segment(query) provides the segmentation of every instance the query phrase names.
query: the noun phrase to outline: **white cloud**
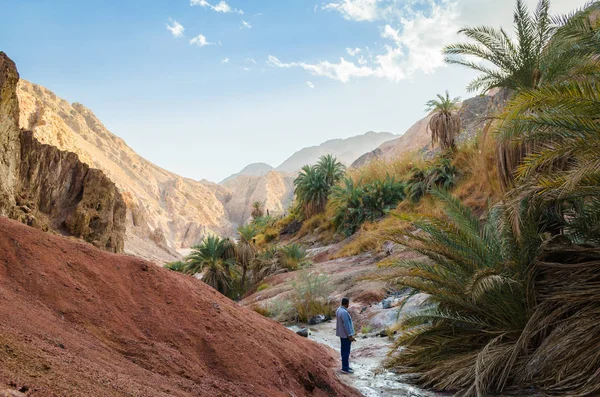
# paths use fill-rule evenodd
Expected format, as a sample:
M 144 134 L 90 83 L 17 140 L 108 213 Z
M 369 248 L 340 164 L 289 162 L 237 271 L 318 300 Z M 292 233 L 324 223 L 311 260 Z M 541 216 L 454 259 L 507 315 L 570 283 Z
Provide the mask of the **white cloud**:
M 342 56 L 339 63 L 331 63 L 327 61 L 322 61 L 315 64 L 311 64 L 303 62 L 282 63 L 276 56 L 269 55 L 267 64 L 273 67 L 284 68 L 292 68 L 299 67 L 309 72 L 314 75 L 327 77 L 338 80 L 345 83 L 354 77 L 365 77 L 372 76 L 374 71 L 370 68 L 356 66 L 354 63 L 346 61 Z
M 202 47 L 210 45 L 214 45 L 215 43 L 208 42 L 206 37 L 203 34 L 199 34 L 199 35 L 190 40 L 189 45 L 194 45 L 198 47 Z
M 362 51 L 361 50 L 360 48 L 346 48 L 347 53 L 351 56 L 355 56 Z
M 355 61 L 348 61 L 343 58 L 338 62 L 320 61 L 313 63 L 298 62 L 284 63 L 273 57 L 269 59 L 269 65 L 277 67 L 298 67 L 308 71 L 312 74 L 332 78 L 345 83 L 354 78 L 367 77 L 378 77 L 397 82 L 410 77 L 416 72 L 431 73 L 436 69 L 445 65 L 442 50 L 444 46 L 457 40 L 457 32 L 460 26 L 456 1 L 445 1 L 440 5 L 430 2 L 430 8 L 425 11 L 404 10 L 409 16 L 400 18 L 400 27 L 395 28 L 390 24 L 384 25 L 381 29 L 380 35 L 385 41 L 382 53 L 370 55 L 371 65 L 365 56 L 360 57 Z M 347 11 L 367 9 L 359 7 L 377 7 L 384 0 L 347 0 L 339 4 L 344 6 Z M 357 49 L 346 48 L 346 52 L 352 56 L 358 55 Z
M 246 71 L 250 71 L 253 70 L 247 67 L 243 67 L 243 70 Z
M 241 22 L 240 29 L 251 29 L 252 27 L 253 26 L 249 23 L 243 20 Z
M 357 21 L 374 21 L 382 18 L 382 16 L 388 12 L 390 8 L 382 7 L 383 3 L 387 3 L 389 0 L 342 0 L 344 1 L 330 2 L 322 5 L 322 10 L 332 10 L 340 12 L 345 19 Z
M 226 58 L 224 58 L 221 62 L 221 64 L 228 64 L 230 60 L 227 56 Z
M 190 6 L 200 6 L 211 9 L 217 12 L 229 13 L 233 13 L 244 14 L 243 10 L 239 10 L 230 6 L 226 1 L 220 1 L 217 5 L 213 5 L 206 0 L 190 0 Z
M 179 23 L 175 20 L 169 19 L 169 23 L 166 24 L 167 30 L 169 30 L 173 36 L 173 37 L 178 38 L 183 36 L 185 28 Z
M 306 84 L 309 88 L 314 89 L 315 87 L 315 85 L 310 81 L 306 81 Z
M 253 58 L 247 58 L 246 61 L 247 63 L 252 64 L 257 64 L 256 60 Z

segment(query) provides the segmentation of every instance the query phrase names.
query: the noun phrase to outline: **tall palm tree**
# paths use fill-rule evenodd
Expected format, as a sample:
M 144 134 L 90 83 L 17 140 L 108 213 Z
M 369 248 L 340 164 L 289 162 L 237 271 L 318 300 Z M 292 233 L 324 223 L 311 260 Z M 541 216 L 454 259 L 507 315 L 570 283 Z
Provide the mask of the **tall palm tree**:
M 320 172 L 316 166 L 307 166 L 303 167 L 294 182 L 294 193 L 303 213 L 305 220 L 324 211 L 328 196 L 330 192 L 330 186 L 327 182 L 324 174 Z
M 534 13 L 530 14 L 523 0 L 517 0 L 514 16 L 516 40 L 511 39 L 503 29 L 498 30 L 485 26 L 462 29 L 458 31 L 474 42 L 454 44 L 444 48 L 447 63 L 463 65 L 482 73 L 468 85 L 469 90 L 481 90 L 485 92 L 497 87 L 504 88 L 517 92 L 529 89 L 537 89 L 543 86 L 572 78 L 576 75 L 589 73 L 587 66 L 589 62 L 596 63 L 593 34 L 589 34 L 590 29 L 577 32 L 585 18 L 589 18 L 589 9 L 598 8 L 597 2 L 593 3 L 587 10 L 553 21 L 549 14 L 549 0 L 540 0 Z M 519 145 L 499 139 L 497 150 L 498 173 L 502 188 L 506 190 L 513 187 L 514 172 L 524 159 L 532 150 L 536 142 Z M 593 43 L 586 46 L 587 50 L 582 50 L 581 41 L 583 35 Z M 470 60 L 471 57 L 477 58 L 479 62 Z
M 345 173 L 345 166 L 340 162 L 336 158 L 330 154 L 320 157 L 318 162 L 316 166 L 317 171 L 324 176 L 326 184 L 332 187 L 335 185 L 341 180 Z
M 257 229 L 251 224 L 246 224 L 248 225 L 238 227 L 238 232 L 239 240 L 236 247 L 236 254 L 238 263 L 242 266 L 241 286 L 243 290 L 245 287 L 247 272 L 255 256 L 257 251 L 255 246 L 254 239 L 258 233 Z
M 433 113 L 427 127 L 430 130 L 432 139 L 432 147 L 439 142 L 440 146 L 443 151 L 454 148 L 455 142 L 455 137 L 461 132 L 461 122 L 460 115 L 458 114 L 460 98 L 458 97 L 451 99 L 447 90 L 445 96 L 438 94 L 436 99 L 432 99 L 426 103 L 426 110 Z
M 208 236 L 203 240 L 201 244 L 192 247 L 192 252 L 186 259 L 186 264 L 183 271 L 188 274 L 192 274 L 202 273 L 202 281 L 226 295 L 231 285 L 231 278 L 230 267 L 235 263 L 230 259 L 226 259 L 227 241 L 216 236 Z
M 251 216 L 255 219 L 262 217 L 264 214 L 264 208 L 263 203 L 259 201 L 256 201 L 252 203 L 252 209 Z

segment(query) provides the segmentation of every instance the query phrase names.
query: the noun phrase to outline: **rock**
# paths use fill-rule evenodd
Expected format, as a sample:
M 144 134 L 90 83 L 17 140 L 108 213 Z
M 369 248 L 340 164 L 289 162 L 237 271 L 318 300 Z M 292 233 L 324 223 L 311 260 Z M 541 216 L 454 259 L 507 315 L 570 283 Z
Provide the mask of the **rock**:
M 393 298 L 387 298 L 382 301 L 382 305 L 383 309 L 389 309 L 393 307 Z
M 17 93 L 18 75 L 15 65 L 4 53 L 0 52 L 0 215 L 5 215 L 42 230 L 52 230 L 86 240 L 98 247 L 113 252 L 122 252 L 125 239 L 125 205 L 121 195 L 114 184 L 101 171 L 92 169 L 81 161 L 75 153 L 60 150 L 53 146 L 43 144 L 35 138 L 33 132 L 19 129 L 19 105 Z
M 0 216 L 14 216 L 16 201 L 16 194 L 18 182 L 18 172 L 20 160 L 19 131 L 18 127 L 19 111 L 16 89 L 19 78 L 15 63 L 3 52 L 0 52 Z
M 290 224 L 285 227 L 280 231 L 280 235 L 292 235 L 296 233 L 301 229 L 302 225 L 302 223 L 294 219 Z
M 308 328 L 304 328 L 296 332 L 296 334 L 303 337 L 307 337 L 309 336 L 309 332 Z
M 326 316 L 321 314 L 314 316 L 313 317 L 309 319 L 308 324 L 311 325 L 317 325 L 322 323 L 326 321 Z

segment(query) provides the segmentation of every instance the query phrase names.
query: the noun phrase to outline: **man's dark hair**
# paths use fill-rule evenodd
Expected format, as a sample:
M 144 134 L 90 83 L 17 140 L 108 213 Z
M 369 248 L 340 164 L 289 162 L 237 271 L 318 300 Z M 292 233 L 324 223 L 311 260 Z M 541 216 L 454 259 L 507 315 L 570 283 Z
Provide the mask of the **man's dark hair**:
M 342 297 L 341 305 L 344 306 L 349 304 L 349 298 L 345 297 L 343 299 Z

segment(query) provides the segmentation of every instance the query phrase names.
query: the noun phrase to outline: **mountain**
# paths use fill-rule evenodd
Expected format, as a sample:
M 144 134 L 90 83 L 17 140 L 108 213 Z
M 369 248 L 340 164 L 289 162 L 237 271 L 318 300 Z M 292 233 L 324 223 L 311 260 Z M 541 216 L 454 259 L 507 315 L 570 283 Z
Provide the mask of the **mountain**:
M 234 179 L 240 176 L 256 176 L 260 177 L 265 175 L 274 169 L 269 164 L 263 163 L 255 163 L 245 166 L 240 172 L 231 175 L 219 183 L 223 184 L 229 180 Z
M 295 153 L 276 168 L 277 171 L 291 173 L 298 171 L 302 166 L 316 163 L 319 157 L 327 154 L 331 154 L 338 158 L 344 164 L 349 165 L 362 155 L 373 150 L 385 142 L 393 139 L 398 136 L 387 132 L 375 132 L 371 131 L 361 135 L 344 139 L 336 139 L 327 141 L 320 145 L 304 148 Z
M 297 335 L 283 326 L 235 303 L 198 280 L 154 265 L 138 258 L 104 252 L 84 243 L 52 235 L 0 217 L 0 319 L 0 396 L 214 396 L 278 397 L 282 396 L 313 397 L 339 396 L 358 397 L 360 393 L 343 384 L 332 368 L 339 361 L 333 350 Z
M 270 215 L 276 215 L 283 214 L 290 204 L 293 198 L 293 176 L 289 174 L 272 171 L 263 176 L 242 175 L 224 182 L 222 185 L 232 192 L 230 200 L 225 205 L 230 220 L 236 224 L 241 225 L 245 223 L 251 218 L 252 205 L 255 201 L 263 203 L 264 209 L 269 211 Z
M 229 221 L 222 199 L 230 193 L 217 184 L 204 183 L 185 178 L 160 168 L 137 154 L 120 138 L 111 133 L 89 109 L 78 103 L 71 104 L 44 87 L 20 79 L 17 91 L 19 102 L 19 123 L 21 128 L 32 131 L 35 138 L 42 143 L 76 154 L 82 162 L 95 169 L 101 170 L 116 184 L 126 203 L 126 234 L 124 246 L 124 252 L 162 262 L 179 257 L 176 250 L 189 247 L 211 233 L 225 235 L 233 233 L 234 225 Z

